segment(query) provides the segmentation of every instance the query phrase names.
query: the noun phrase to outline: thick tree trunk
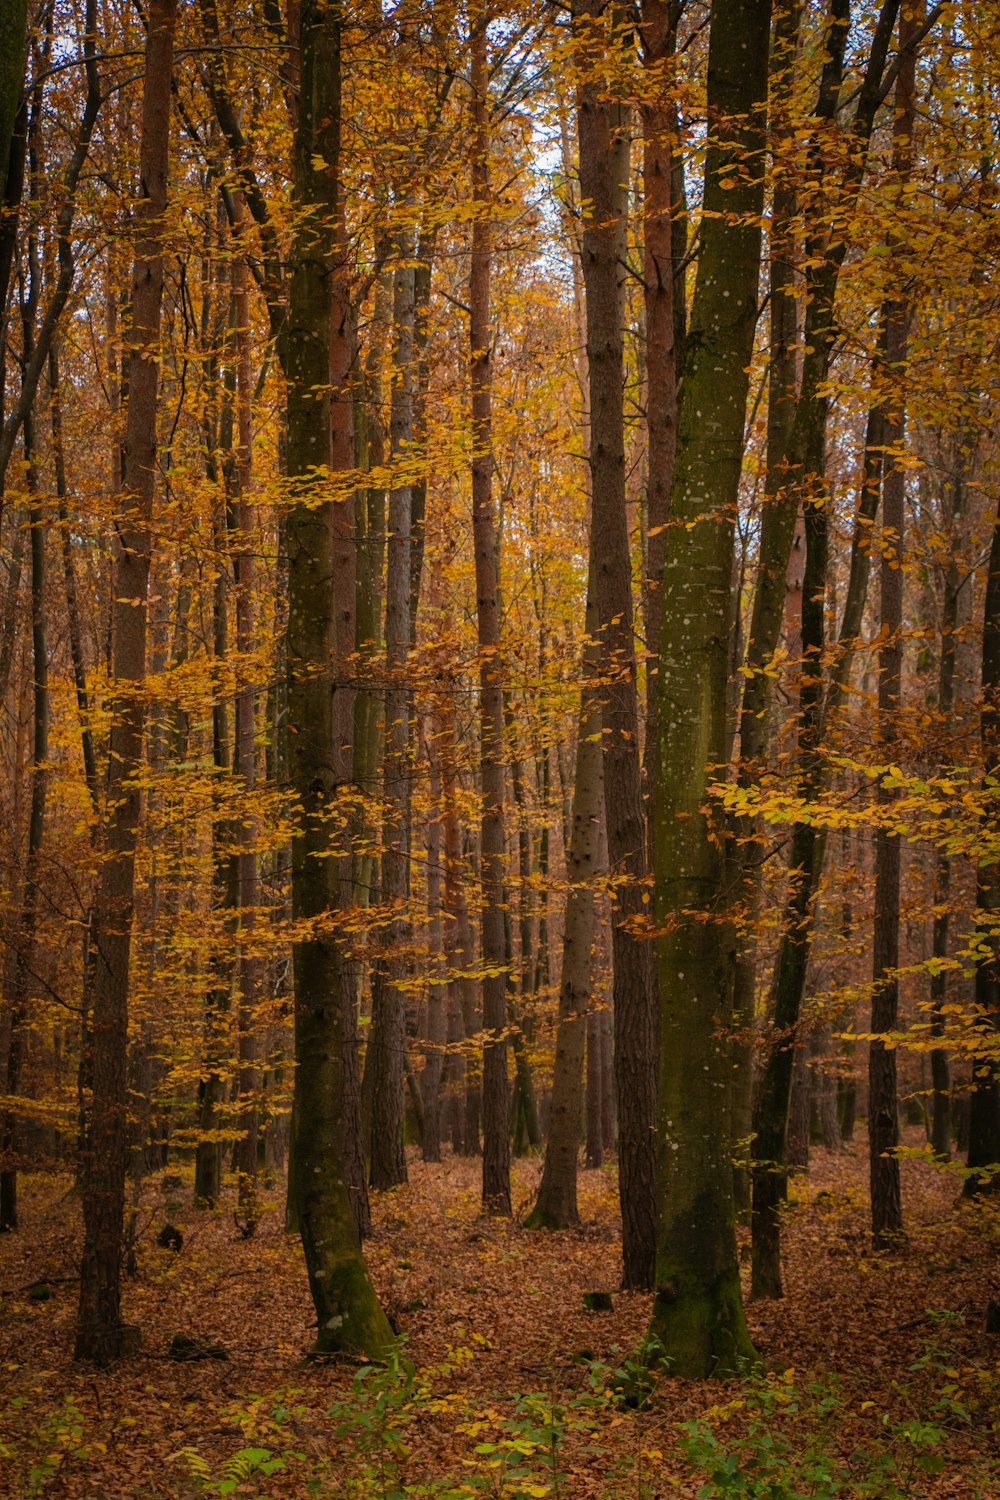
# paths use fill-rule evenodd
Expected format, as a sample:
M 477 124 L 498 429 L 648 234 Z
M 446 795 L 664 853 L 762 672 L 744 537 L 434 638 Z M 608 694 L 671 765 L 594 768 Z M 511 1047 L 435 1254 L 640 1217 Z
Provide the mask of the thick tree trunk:
M 610 872 L 619 879 L 613 917 L 615 1069 L 619 1124 L 619 1175 L 623 1230 L 623 1285 L 648 1288 L 652 1283 L 655 1254 L 654 1194 L 655 1158 L 655 984 L 652 947 L 640 931 L 648 903 L 645 811 L 642 793 L 630 549 L 625 490 L 623 288 L 625 274 L 628 146 L 626 111 L 597 76 L 607 47 L 605 20 L 623 20 L 618 6 L 601 0 L 574 0 L 575 47 L 581 75 L 577 110 L 581 194 L 587 206 L 581 245 L 586 302 L 592 515 L 590 543 L 599 634 L 602 649 L 604 794 Z
M 28 0 L 8 0 L 0 13 L 0 192 L 6 181 L 15 124 L 20 107 L 24 86 L 25 76 Z
M 496 518 L 492 494 L 492 336 L 490 302 L 492 231 L 489 216 L 489 77 L 487 26 L 490 12 L 488 0 L 474 11 L 471 33 L 471 78 L 473 121 L 472 195 L 477 212 L 473 221 L 470 285 L 470 353 L 471 357 L 473 522 L 480 663 L 480 772 L 482 803 L 481 835 L 483 1008 L 483 1204 L 490 1213 L 507 1216 L 511 1213 L 510 1176 L 509 1091 L 506 1042 L 508 958 L 504 924 L 505 884 L 503 684 L 501 658 Z
M 705 211 L 678 429 L 678 448 L 665 557 L 657 717 L 660 783 L 656 788 L 655 853 L 660 1012 L 657 1261 L 650 1333 L 674 1373 L 694 1377 L 735 1372 L 753 1353 L 742 1306 L 736 1245 L 731 1156 L 732 1017 L 734 936 L 721 909 L 725 891 L 724 848 L 707 810 L 708 788 L 724 761 L 734 522 L 742 459 L 749 368 L 756 322 L 763 193 L 759 164 L 763 150 L 770 26 L 770 0 L 714 0 L 711 11 L 708 76 L 709 142 L 705 174 Z
M 301 808 L 293 845 L 292 879 L 293 917 L 312 926 L 312 934 L 294 945 L 295 1027 L 294 1187 L 298 1222 L 317 1319 L 316 1353 L 384 1354 L 393 1337 L 368 1275 L 358 1235 L 367 1204 L 359 1130 L 354 962 L 335 926 L 336 911 L 352 899 L 350 856 L 331 855 L 338 789 L 352 780 L 354 703 L 348 664 L 355 645 L 355 544 L 353 507 L 325 497 L 315 504 L 315 488 L 353 465 L 350 377 L 352 341 L 340 181 L 341 5 L 305 0 L 301 10 L 301 91 L 294 185 L 298 218 L 286 335 L 288 463 L 293 498 L 288 521 L 289 606 L 287 648 L 290 778 Z
M 144 694 L 148 586 L 152 543 L 152 513 L 157 463 L 156 428 L 160 323 L 163 282 L 163 217 L 167 205 L 172 59 L 177 0 L 152 0 L 148 17 L 140 153 L 142 197 L 136 208 L 135 257 L 131 296 L 133 320 L 129 352 L 124 484 L 112 581 L 114 716 L 110 733 L 107 814 L 93 928 L 95 950 L 90 1032 L 92 1098 L 82 1173 L 84 1236 L 75 1356 L 104 1366 L 121 1353 L 120 1280 L 126 1158 L 126 1065 L 129 964 L 134 907 L 135 855 L 140 815 L 139 773 L 142 769 L 146 706 Z

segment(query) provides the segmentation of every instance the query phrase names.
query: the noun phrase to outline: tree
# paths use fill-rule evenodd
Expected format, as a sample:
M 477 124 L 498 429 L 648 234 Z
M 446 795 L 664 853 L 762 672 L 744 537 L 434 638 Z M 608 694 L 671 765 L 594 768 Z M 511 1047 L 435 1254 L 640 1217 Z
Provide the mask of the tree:
M 625 105 L 610 92 L 605 75 L 608 54 L 620 47 L 628 24 L 618 0 L 574 0 L 572 11 L 579 78 L 577 105 L 580 184 L 586 211 L 581 240 L 586 309 L 592 512 L 590 544 L 603 678 L 603 776 L 609 864 L 617 884 L 613 923 L 613 988 L 616 1087 L 619 1127 L 619 1171 L 623 1226 L 623 1284 L 628 1287 L 648 1287 L 652 1282 L 655 1246 L 654 1211 L 655 1026 L 652 952 L 642 929 L 648 869 L 645 817 L 640 777 L 637 682 L 630 550 L 625 498 L 623 296 L 628 168 L 628 139 Z
M 977 913 L 982 931 L 975 983 L 975 995 L 981 1044 L 980 1054 L 974 1058 L 967 1164 L 971 1172 L 965 1183 L 965 1195 L 1000 1192 L 1000 1063 L 996 1039 L 1000 1028 L 1000 974 L 997 962 L 996 912 L 1000 909 L 1000 868 L 995 861 L 980 860 L 977 871 Z M 988 567 L 983 628 L 981 737 L 986 778 L 995 778 L 1000 764 L 998 753 L 998 705 L 1000 701 L 1000 512 L 993 527 Z
M 734 947 L 731 923 L 725 912 L 725 861 L 721 832 L 707 806 L 709 780 L 725 760 L 725 704 L 732 603 L 733 529 L 739 488 L 748 382 L 757 311 L 770 8 L 769 0 L 713 0 L 707 69 L 709 135 L 699 262 L 689 331 L 663 577 L 657 716 L 659 782 L 655 789 L 655 885 L 660 1008 L 656 1274 L 649 1335 L 676 1374 L 699 1377 L 736 1371 L 753 1353 L 743 1313 L 735 1239 L 731 1154 L 731 1019 Z
M 173 44 L 178 0 L 152 0 L 148 20 L 140 150 L 141 197 L 136 208 L 135 256 L 132 281 L 124 471 L 113 585 L 113 682 L 117 700 L 110 738 L 107 807 L 93 931 L 94 962 L 90 1025 L 91 1104 L 82 1175 L 84 1237 L 75 1357 L 105 1366 L 121 1354 L 120 1282 L 126 1155 L 126 1062 L 130 958 L 135 889 L 135 861 L 140 812 L 139 774 L 143 763 L 148 586 L 152 547 L 153 501 L 157 469 L 156 431 L 159 345 L 163 286 Z
M 287 446 L 291 503 L 288 516 L 289 604 L 287 635 L 288 709 L 291 774 L 300 808 L 293 844 L 292 884 L 293 916 L 305 929 L 294 950 L 296 1079 L 293 1132 L 295 1206 L 318 1324 L 316 1352 L 379 1355 L 390 1346 L 392 1334 L 365 1267 L 351 1195 L 365 1189 L 349 1144 L 359 1136 L 353 964 L 332 921 L 339 907 L 351 903 L 351 860 L 332 848 L 338 814 L 337 792 L 352 780 L 354 704 L 346 668 L 355 644 L 355 556 L 353 486 L 334 499 L 329 492 L 335 475 L 353 469 L 351 371 L 351 304 L 345 257 L 341 141 L 343 6 L 308 0 L 302 5 L 300 43 L 301 90 L 295 148 L 295 198 L 299 216 L 293 254 L 286 338 Z
M 905 473 L 898 456 L 890 456 L 884 466 L 882 490 L 883 549 L 880 570 L 881 618 L 878 697 L 881 752 L 891 763 L 897 740 L 903 665 L 903 576 L 905 529 Z M 891 1243 L 902 1231 L 899 1162 L 894 1153 L 898 1142 L 898 1105 L 895 1048 L 877 1039 L 870 1044 L 868 1117 L 873 1240 L 877 1249 Z M 872 1033 L 890 1034 L 897 1026 L 899 1009 L 900 836 L 880 825 L 876 831 Z M 899 36 L 901 66 L 896 81 L 892 169 L 899 189 L 905 188 L 912 164 L 916 92 L 916 53 L 912 41 L 921 26 L 923 4 L 901 13 Z M 885 310 L 885 353 L 891 371 L 901 371 L 906 360 L 909 311 L 905 296 L 893 296 Z M 900 390 L 885 415 L 883 436 L 888 449 L 901 449 L 905 438 L 905 410 Z M 883 805 L 892 803 L 892 793 L 883 786 L 879 789 Z
M 469 294 L 473 522 L 480 671 L 480 783 L 482 799 L 481 835 L 483 1006 L 483 1203 L 491 1213 L 510 1215 L 510 1144 L 508 1127 L 507 1012 L 508 953 L 505 933 L 504 726 L 496 524 L 492 494 L 493 456 L 491 414 L 492 396 L 490 290 L 491 258 L 489 128 L 488 4 L 482 4 L 473 13 L 470 35 L 473 134 L 472 149 L 472 196 L 476 211 L 473 221 Z

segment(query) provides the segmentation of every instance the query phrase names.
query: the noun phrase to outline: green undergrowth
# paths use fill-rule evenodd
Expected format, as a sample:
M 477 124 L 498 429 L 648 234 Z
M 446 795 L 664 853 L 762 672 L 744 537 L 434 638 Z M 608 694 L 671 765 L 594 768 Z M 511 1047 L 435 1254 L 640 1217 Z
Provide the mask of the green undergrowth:
M 243 1400 L 225 1415 L 242 1436 L 223 1460 L 201 1443 L 182 1447 L 168 1455 L 159 1473 L 137 1495 L 185 1500 L 230 1496 L 266 1500 L 315 1495 L 320 1500 L 404 1500 L 413 1496 L 443 1500 L 542 1500 L 586 1493 L 608 1500 L 658 1500 L 695 1495 L 701 1500 L 892 1500 L 933 1494 L 939 1476 L 960 1471 L 967 1500 L 991 1497 L 988 1456 L 999 1440 L 996 1372 L 961 1363 L 956 1352 L 960 1321 L 954 1314 L 928 1314 L 929 1331 L 919 1357 L 892 1382 L 890 1410 L 860 1396 L 835 1376 L 802 1379 L 794 1372 L 754 1374 L 718 1386 L 719 1401 L 698 1416 L 681 1421 L 671 1407 L 679 1397 L 689 1404 L 692 1387 L 649 1378 L 648 1363 L 582 1361 L 574 1381 L 554 1378 L 549 1388 L 483 1402 L 462 1389 L 462 1369 L 477 1357 L 475 1347 L 455 1347 L 439 1366 L 418 1370 L 399 1349 L 383 1364 L 363 1366 L 325 1413 L 319 1415 L 302 1387 Z M 30 1500 L 86 1485 L 86 1469 L 105 1452 L 72 1398 L 35 1422 L 21 1400 L 19 1429 L 34 1436 L 0 1451 L 17 1500 Z

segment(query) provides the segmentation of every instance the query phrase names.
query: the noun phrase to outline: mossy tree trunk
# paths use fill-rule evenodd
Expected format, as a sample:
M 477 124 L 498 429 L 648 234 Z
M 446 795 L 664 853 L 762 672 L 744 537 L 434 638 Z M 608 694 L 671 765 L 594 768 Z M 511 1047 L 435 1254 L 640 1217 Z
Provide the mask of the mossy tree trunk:
M 330 856 L 338 822 L 337 792 L 352 779 L 354 706 L 347 665 L 356 635 L 354 491 L 331 497 L 331 478 L 352 466 L 351 323 L 340 168 L 342 6 L 322 0 L 305 0 L 301 10 L 301 92 L 295 150 L 294 195 L 298 216 L 285 338 L 289 486 L 287 671 L 290 776 L 300 807 L 292 854 L 293 916 L 312 930 L 294 949 L 296 1063 L 293 1150 L 296 1212 L 317 1319 L 316 1353 L 384 1354 L 393 1337 L 368 1275 L 359 1238 L 358 1207 L 366 1201 L 359 1151 L 354 965 L 334 924 L 338 908 L 352 899 L 350 856 Z
M 655 850 L 660 1012 L 660 1070 L 657 1167 L 657 1254 L 650 1336 L 672 1371 L 691 1378 L 733 1372 L 754 1355 L 743 1312 L 736 1247 L 730 1135 L 732 1054 L 730 1037 L 735 937 L 722 909 L 725 895 L 723 841 L 707 809 L 709 786 L 724 761 L 734 525 L 742 460 L 748 378 L 757 314 L 770 21 L 770 0 L 715 0 L 711 9 L 708 73 L 709 141 L 705 173 L 705 213 L 687 351 L 663 580 L 657 719 L 659 742 Z

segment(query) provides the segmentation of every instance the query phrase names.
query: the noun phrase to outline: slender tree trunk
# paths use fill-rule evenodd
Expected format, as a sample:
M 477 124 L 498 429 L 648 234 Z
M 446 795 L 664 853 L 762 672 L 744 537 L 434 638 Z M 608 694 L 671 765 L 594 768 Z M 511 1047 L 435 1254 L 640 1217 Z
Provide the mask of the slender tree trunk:
M 798 322 L 794 267 L 796 195 L 792 173 L 782 170 L 783 149 L 789 134 L 788 104 L 793 95 L 798 38 L 802 11 L 801 0 L 779 0 L 775 6 L 770 71 L 769 131 L 775 161 L 768 266 L 769 292 L 769 343 L 767 457 L 757 586 L 754 597 L 748 665 L 757 675 L 746 679 L 739 722 L 740 736 L 739 781 L 746 787 L 760 774 L 768 742 L 771 678 L 761 670 L 763 650 L 774 653 L 783 612 L 787 614 L 788 557 L 771 545 L 773 513 L 786 478 L 783 467 L 795 408 Z M 745 819 L 734 859 L 752 866 L 742 872 L 746 913 L 738 943 L 734 982 L 734 1022 L 736 1033 L 733 1103 L 734 1181 L 737 1209 L 744 1218 L 750 1207 L 750 1161 L 753 1132 L 753 1073 L 757 983 L 755 939 L 761 894 L 757 819 Z
M 465 891 L 468 874 L 462 856 L 462 843 L 458 812 L 457 735 L 453 680 L 446 670 L 442 675 L 443 690 L 438 701 L 438 744 L 440 757 L 443 807 L 445 880 L 444 887 L 445 923 L 443 937 L 451 992 L 464 1043 L 462 1051 L 456 1055 L 464 1085 L 464 1097 L 459 1111 L 461 1150 L 466 1155 L 480 1154 L 480 1127 L 482 1112 L 482 1078 L 472 1051 L 481 1029 L 474 978 L 475 960 L 474 944 Z M 451 638 L 451 622 L 445 612 L 441 620 L 441 638 Z
M 316 484 L 354 464 L 349 379 L 353 343 L 345 255 L 340 169 L 342 7 L 306 0 L 301 9 L 301 94 L 296 145 L 294 196 L 299 212 L 286 332 L 288 463 L 293 498 L 288 521 L 289 604 L 287 650 L 290 778 L 301 808 L 293 845 L 292 879 L 293 917 L 313 928 L 294 948 L 295 1020 L 294 1192 L 299 1227 L 317 1320 L 316 1353 L 382 1354 L 391 1343 L 391 1331 L 371 1284 L 359 1240 L 359 1223 L 367 1203 L 359 1130 L 354 964 L 333 924 L 337 910 L 352 900 L 351 858 L 330 853 L 339 787 L 350 782 L 353 763 L 354 695 L 349 686 L 349 661 L 355 645 L 355 545 L 353 508 L 326 498 L 314 504 Z
M 588 1021 L 593 1005 L 593 957 L 595 918 L 595 879 L 599 868 L 602 764 L 600 696 L 596 681 L 600 667 L 600 654 L 596 639 L 596 611 L 590 603 L 582 665 L 582 681 L 570 845 L 567 856 L 569 890 L 565 918 L 559 1010 L 547 1146 L 537 1201 L 525 1224 L 530 1228 L 566 1228 L 578 1223 L 577 1174 L 581 1125 L 581 1089 Z M 600 1147 L 596 1148 L 597 1163 L 588 1159 L 588 1165 L 600 1165 Z M 600 1099 L 594 1112 L 600 1125 Z
M 604 1101 L 605 1085 L 604 1070 L 607 1060 L 604 1043 L 603 1013 L 596 1003 L 596 998 L 592 993 L 586 1021 L 586 1072 L 584 1105 L 585 1123 L 584 1164 L 589 1169 L 597 1169 L 603 1164 L 606 1149 L 613 1150 L 613 1137 L 606 1140 L 604 1129 Z
M 868 562 L 859 526 L 877 498 L 874 430 L 880 431 L 881 408 L 870 412 L 861 500 L 852 551 L 850 579 L 830 689 L 824 704 L 822 695 L 828 532 L 823 480 L 829 396 L 826 387 L 834 345 L 836 291 L 847 245 L 812 234 L 807 244 L 810 260 L 801 385 L 783 464 L 788 479 L 765 515 L 761 542 L 762 560 L 747 659 L 749 691 L 757 683 L 778 639 L 788 560 L 801 505 L 805 515 L 806 560 L 803 584 L 799 740 L 802 793 L 808 801 L 819 795 L 827 774 L 819 754 L 823 728 L 843 698 L 867 588 Z M 799 822 L 792 831 L 789 880 L 772 983 L 772 1018 L 757 1101 L 753 1155 L 753 1296 L 781 1296 L 779 1209 L 785 1194 L 785 1143 L 794 1045 L 808 963 L 816 891 L 823 861 L 824 840 L 811 822 Z M 877 20 L 852 126 L 856 144 L 839 190 L 844 207 L 856 200 L 864 172 L 899 0 L 885 0 Z M 817 144 L 812 170 L 818 181 L 824 170 L 821 146 L 824 131 L 837 116 L 851 13 L 848 0 L 833 0 L 814 120 Z M 741 723 L 751 735 L 754 718 L 745 695 Z M 754 689 L 766 704 L 766 687 Z
M 389 496 L 386 586 L 386 664 L 388 680 L 385 723 L 383 841 L 381 901 L 394 912 L 384 931 L 385 953 L 378 959 L 373 976 L 372 1024 L 366 1067 L 372 1069 L 372 1103 L 370 1153 L 370 1184 L 384 1190 L 407 1180 L 404 1146 L 404 1062 L 406 1049 L 405 960 L 402 952 L 408 929 L 405 911 L 409 888 L 410 726 L 411 695 L 406 676 L 411 636 L 411 571 L 412 485 L 396 483 Z M 415 368 L 415 285 L 412 231 L 405 228 L 398 238 L 399 263 L 394 276 L 394 321 L 396 337 L 390 423 L 390 457 L 398 462 L 408 462 L 413 439 Z
M 674 159 L 679 146 L 676 102 L 673 97 L 677 7 L 674 0 L 642 0 L 640 27 L 644 68 L 644 88 L 649 96 L 642 109 L 643 153 L 643 230 L 648 452 L 647 545 L 645 597 L 646 644 L 649 653 L 647 695 L 650 722 L 655 706 L 655 670 L 658 651 L 661 607 L 660 589 L 665 553 L 667 521 L 676 450 L 678 373 L 675 306 Z M 655 780 L 655 771 L 648 761 L 656 742 L 655 731 L 647 732 L 646 758 L 650 782 Z
M 432 813 L 427 828 L 427 901 L 429 930 L 429 944 L 424 1061 L 420 1084 L 424 1118 L 421 1145 L 422 1156 L 425 1161 L 441 1161 L 442 1113 L 442 1085 L 445 1061 L 447 972 L 443 947 L 443 905 L 444 833 L 442 816 Z M 431 745 L 427 756 L 430 767 L 430 792 L 432 809 L 439 807 L 441 799 L 441 778 L 437 755 Z
M 973 1060 L 973 1085 L 970 1097 L 967 1162 L 970 1172 L 963 1189 L 965 1196 L 1000 1193 L 1000 1104 L 1000 1047 L 1000 943 L 997 936 L 1000 913 L 1000 864 L 981 862 L 977 874 L 977 911 L 983 954 L 976 969 L 975 998 L 983 1049 Z M 985 776 L 995 779 L 1000 773 L 1000 510 L 994 523 L 988 570 L 983 629 L 981 736 Z
M 241 784 L 246 803 L 236 821 L 236 891 L 239 923 L 238 1002 L 238 1138 L 234 1158 L 238 1181 L 239 1214 L 244 1233 L 252 1233 L 260 1213 L 257 1192 L 260 1076 L 255 1012 L 258 993 L 260 962 L 253 950 L 258 894 L 257 828 L 253 804 L 256 781 L 255 695 L 251 662 L 255 632 L 255 587 L 256 515 L 251 492 L 252 428 L 248 267 L 245 253 L 238 254 L 232 265 L 236 380 L 235 384 L 236 426 L 235 501 L 232 507 L 231 548 L 234 554 L 237 673 L 233 758 L 233 770 Z
M 29 413 L 23 428 L 25 457 L 33 502 L 29 517 L 31 537 L 31 607 L 33 683 L 33 736 L 30 809 L 24 881 L 8 1021 L 5 1093 L 9 1100 L 19 1095 L 28 1017 L 28 1000 L 39 903 L 39 867 L 44 835 L 47 780 L 49 705 L 45 585 L 45 521 L 38 501 L 33 413 Z M 9 1107 L 0 1114 L 0 1232 L 18 1229 L 17 1182 L 19 1138 L 18 1113 Z
M 660 740 L 655 835 L 660 1014 L 657 1262 L 650 1333 L 675 1374 L 694 1377 L 735 1372 L 753 1353 L 743 1311 L 736 1247 L 731 1150 L 732 1019 L 734 934 L 721 908 L 725 891 L 723 844 L 706 809 L 708 786 L 725 760 L 725 716 L 735 511 L 741 470 L 749 368 L 756 322 L 763 192 L 759 163 L 764 144 L 770 17 L 769 0 L 714 0 L 711 10 L 708 75 L 709 142 L 705 173 L 705 211 L 678 429 L 678 452 L 666 544 L 657 719 Z
M 883 537 L 880 570 L 881 608 L 878 692 L 879 754 L 885 764 L 898 759 L 899 713 L 902 698 L 905 507 L 905 471 L 897 457 L 889 456 L 884 469 L 882 503 Z M 872 1234 L 876 1249 L 897 1241 L 903 1227 L 899 1164 L 895 1151 L 898 1141 L 897 1051 L 877 1039 L 870 1043 L 868 1119 Z M 899 1021 L 899 924 L 901 837 L 880 823 L 876 826 L 871 1032 L 880 1035 L 892 1032 Z M 911 174 L 916 81 L 916 50 L 907 47 L 923 17 L 923 0 L 901 12 L 899 41 L 902 62 L 896 82 L 892 172 L 899 192 L 903 190 Z M 907 355 L 908 300 L 893 297 L 885 311 L 887 364 L 899 383 L 885 420 L 885 448 L 898 451 L 905 439 L 905 409 L 901 378 Z M 885 816 L 890 819 L 895 793 L 880 783 L 877 798 Z
M 597 77 L 596 65 L 606 56 L 605 20 L 621 23 L 624 17 L 616 3 L 609 8 L 604 0 L 574 0 L 575 47 L 582 76 L 577 107 L 581 192 L 588 209 L 581 237 L 586 304 L 592 502 L 591 549 L 595 579 L 594 593 L 603 657 L 603 738 L 605 811 L 610 870 L 619 880 L 613 918 L 615 1069 L 619 1124 L 619 1174 L 623 1229 L 623 1285 L 646 1288 L 652 1284 L 655 1253 L 654 1194 L 655 1047 L 654 974 L 652 947 L 640 931 L 648 903 L 645 813 L 642 793 L 630 549 L 625 490 L 623 296 L 629 147 L 626 111 Z
M 126 1158 L 126 1066 L 129 964 L 134 907 L 135 854 L 140 814 L 139 774 L 142 768 L 146 706 L 144 694 L 148 583 L 152 543 L 152 512 L 157 463 L 156 427 L 160 325 L 163 282 L 163 219 L 167 202 L 172 61 L 177 0 L 152 0 L 148 16 L 140 154 L 143 196 L 137 206 L 125 448 L 124 490 L 117 527 L 118 549 L 113 568 L 113 682 L 117 699 L 110 735 L 108 797 L 103 859 L 95 902 L 93 991 L 90 1033 L 92 1095 L 82 1181 L 84 1237 L 75 1357 L 104 1366 L 121 1353 L 120 1280 Z
M 52 349 L 49 360 L 50 403 L 53 455 L 70 652 L 80 725 L 80 737 L 85 779 L 93 810 L 97 811 L 99 794 L 94 739 L 90 721 L 90 707 L 68 506 L 61 408 L 61 385 L 57 351 Z
M 473 221 L 470 287 L 470 350 L 471 354 L 473 522 L 480 663 L 480 767 L 482 806 L 481 836 L 483 1007 L 483 1204 L 490 1213 L 508 1217 L 511 1212 L 509 1110 L 506 1027 L 507 951 L 504 924 L 505 882 L 503 688 L 500 631 L 496 517 L 492 493 L 492 335 L 490 301 L 492 230 L 490 219 L 488 22 L 490 18 L 489 0 L 474 10 L 471 29 L 471 78 L 473 123 L 472 194 L 477 213 Z
M 941 733 L 946 744 L 951 739 L 955 699 L 956 641 L 959 593 L 968 582 L 955 560 L 950 559 L 944 571 L 938 701 Z M 932 1096 L 931 1145 L 936 1155 L 947 1161 L 951 1153 L 951 1084 L 948 1052 L 936 1045 L 931 1052 Z M 952 860 L 947 851 L 940 849 L 935 854 L 934 887 L 934 913 L 932 931 L 932 957 L 937 960 L 947 960 L 949 948 L 949 899 L 951 892 Z M 941 1038 L 945 1027 L 945 1006 L 948 989 L 946 969 L 932 969 L 930 985 L 932 1037 Z M 965 487 L 961 455 L 957 460 L 959 467 L 951 493 L 949 523 L 952 533 L 964 510 Z M 942 775 L 947 773 L 951 758 L 946 756 L 941 765 Z

